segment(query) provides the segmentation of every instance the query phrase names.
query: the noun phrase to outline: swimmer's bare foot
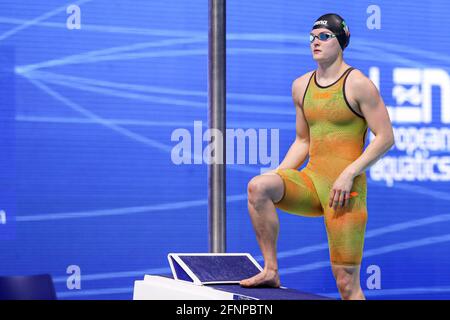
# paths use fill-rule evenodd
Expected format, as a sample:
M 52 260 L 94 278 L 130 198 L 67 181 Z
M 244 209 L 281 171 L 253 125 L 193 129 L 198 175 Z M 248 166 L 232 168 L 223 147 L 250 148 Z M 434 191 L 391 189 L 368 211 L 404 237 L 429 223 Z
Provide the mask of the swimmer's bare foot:
M 250 278 L 246 279 L 240 281 L 240 285 L 243 287 L 272 287 L 276 288 L 280 287 L 280 279 L 277 271 L 275 270 L 268 270 L 264 269 L 263 271 L 256 275 Z

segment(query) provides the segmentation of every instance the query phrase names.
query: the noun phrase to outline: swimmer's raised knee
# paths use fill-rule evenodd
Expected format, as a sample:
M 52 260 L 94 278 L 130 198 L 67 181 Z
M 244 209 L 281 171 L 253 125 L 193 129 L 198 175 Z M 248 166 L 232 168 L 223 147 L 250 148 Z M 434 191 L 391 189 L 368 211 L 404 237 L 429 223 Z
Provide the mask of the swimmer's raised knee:
M 253 202 L 265 200 L 270 200 L 273 202 L 277 200 L 279 201 L 284 191 L 283 188 L 284 188 L 283 183 L 281 178 L 277 174 L 271 175 L 263 175 L 265 174 L 254 177 L 250 180 L 247 187 L 249 201 Z M 282 181 L 274 180 L 278 179 Z M 274 177 L 278 176 L 278 178 Z

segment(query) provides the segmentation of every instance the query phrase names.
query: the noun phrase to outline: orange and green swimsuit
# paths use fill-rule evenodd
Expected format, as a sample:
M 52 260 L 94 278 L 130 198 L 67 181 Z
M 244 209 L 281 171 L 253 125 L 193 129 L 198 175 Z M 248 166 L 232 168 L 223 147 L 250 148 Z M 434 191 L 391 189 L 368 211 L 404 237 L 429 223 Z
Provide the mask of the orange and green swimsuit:
M 302 108 L 309 127 L 310 139 L 309 160 L 306 166 L 302 170 L 292 169 L 279 169 L 275 171 L 284 181 L 284 194 L 281 200 L 274 205 L 278 208 L 287 212 L 303 216 L 318 217 L 324 217 L 328 238 L 331 263 L 338 265 L 361 265 L 367 216 L 366 198 L 367 190 L 365 172 L 354 178 L 351 192 L 357 195 L 349 199 L 348 208 L 337 208 L 329 207 L 330 194 L 333 184 L 344 169 L 362 154 L 368 126 L 364 117 L 353 110 L 346 99 L 344 86 L 348 75 L 354 68 L 348 68 L 337 81 L 330 85 L 324 87 L 317 83 L 315 70 L 311 76 L 304 95 Z

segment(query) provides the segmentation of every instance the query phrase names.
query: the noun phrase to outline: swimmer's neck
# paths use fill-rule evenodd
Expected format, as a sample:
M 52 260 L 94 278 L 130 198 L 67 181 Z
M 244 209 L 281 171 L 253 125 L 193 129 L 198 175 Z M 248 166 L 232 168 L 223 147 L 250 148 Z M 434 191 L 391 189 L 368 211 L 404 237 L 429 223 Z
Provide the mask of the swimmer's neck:
M 343 62 L 342 56 L 339 55 L 338 58 L 332 61 L 323 61 L 317 62 L 317 68 L 316 75 L 318 79 L 322 79 L 326 80 L 333 79 L 337 79 L 346 69 L 350 67 L 344 60 Z

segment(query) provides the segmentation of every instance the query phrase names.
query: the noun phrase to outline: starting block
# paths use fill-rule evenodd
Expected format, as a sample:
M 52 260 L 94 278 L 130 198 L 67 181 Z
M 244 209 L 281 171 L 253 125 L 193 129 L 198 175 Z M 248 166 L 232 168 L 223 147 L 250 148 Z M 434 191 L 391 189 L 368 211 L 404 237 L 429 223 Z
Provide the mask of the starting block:
M 240 280 L 251 277 L 260 272 L 262 268 L 258 263 L 251 255 L 244 253 L 224 253 L 208 254 L 204 253 L 188 254 L 172 254 L 167 255 L 174 279 L 187 281 L 197 285 L 226 284 L 239 284 Z
M 267 288 L 263 287 L 253 288 L 244 288 L 239 285 L 240 280 L 251 277 L 263 270 L 256 260 L 249 253 L 169 253 L 168 258 L 169 264 L 172 271 L 172 276 L 145 275 L 144 279 L 135 281 L 133 297 L 134 300 L 324 300 L 329 298 L 282 287 L 278 288 Z

